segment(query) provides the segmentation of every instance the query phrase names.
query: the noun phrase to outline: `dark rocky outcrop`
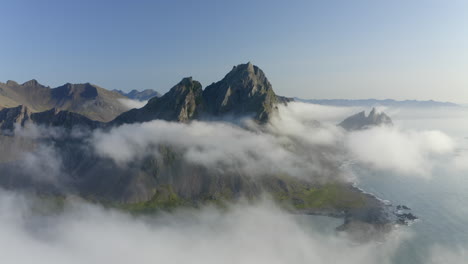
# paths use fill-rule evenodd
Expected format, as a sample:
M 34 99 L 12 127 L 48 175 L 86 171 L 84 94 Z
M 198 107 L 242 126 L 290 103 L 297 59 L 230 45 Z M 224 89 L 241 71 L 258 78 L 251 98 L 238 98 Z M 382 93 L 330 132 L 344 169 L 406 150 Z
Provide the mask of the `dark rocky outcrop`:
M 118 116 L 115 120 L 110 123 L 113 125 L 118 125 L 126 123 L 131 123 L 144 122 L 159 119 L 169 121 L 187 122 L 198 117 L 203 108 L 202 86 L 199 82 L 192 79 L 192 77 L 188 77 L 183 79 L 167 93 L 161 97 L 152 98 L 143 108 L 137 109 L 133 109 Z
M 382 112 L 378 113 L 374 107 L 367 117 L 364 111 L 360 112 L 345 119 L 338 125 L 347 130 L 359 130 L 364 129 L 375 126 L 379 126 L 384 125 L 389 126 L 393 125 L 391 118 Z
M 59 109 L 54 108 L 47 111 L 37 113 L 33 113 L 30 115 L 30 119 L 33 123 L 44 126 L 49 127 L 59 127 L 67 129 L 70 129 L 78 127 L 90 129 L 94 129 L 103 126 L 103 123 L 96 121 L 90 119 L 82 115 L 68 111 L 59 110 Z
M 206 104 L 206 112 L 214 116 L 231 115 L 236 116 L 251 115 L 257 120 L 261 122 L 267 122 L 271 115 L 276 110 L 277 98 L 270 83 L 261 69 L 249 63 L 236 66 L 220 81 L 210 85 L 203 91 L 203 97 Z
M 267 122 L 271 116 L 277 109 L 277 103 L 286 104 L 293 99 L 276 96 L 270 83 L 261 69 L 249 63 L 236 66 L 220 81 L 212 84 L 203 90 L 200 83 L 191 78 L 185 78 L 167 93 L 161 97 L 152 98 L 142 109 L 133 109 L 120 115 L 110 123 L 116 125 L 126 123 L 144 122 L 156 119 L 160 119 L 168 121 L 173 121 L 186 122 L 195 119 L 217 119 L 227 117 L 238 117 L 249 116 L 261 123 Z
M 13 131 L 17 125 L 22 126 L 29 120 L 30 120 L 30 110 L 26 107 L 21 105 L 13 108 L 7 108 L 0 110 L 0 130 L 2 130 Z

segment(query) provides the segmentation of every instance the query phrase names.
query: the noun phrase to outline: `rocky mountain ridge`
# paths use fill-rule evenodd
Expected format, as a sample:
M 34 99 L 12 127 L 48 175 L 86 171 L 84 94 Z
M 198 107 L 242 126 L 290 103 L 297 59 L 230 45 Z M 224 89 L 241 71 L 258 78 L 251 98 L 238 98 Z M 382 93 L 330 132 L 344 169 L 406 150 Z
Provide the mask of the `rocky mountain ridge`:
M 4 83 L 0 83 L 0 108 L 10 108 L 22 105 L 28 107 L 31 112 L 40 112 L 49 110 L 55 108 L 77 113 L 85 116 L 90 119 L 103 122 L 107 122 L 113 119 L 119 114 L 129 109 L 117 99 L 126 98 L 119 94 L 89 83 L 79 84 L 74 84 L 68 83 L 55 88 L 46 87 L 35 80 L 31 80 L 21 84 L 11 81 Z
M 212 84 L 203 90 L 202 85 L 191 77 L 184 78 L 161 97 L 152 97 L 144 107 L 123 112 L 110 122 L 102 122 L 98 127 L 112 126 L 124 124 L 145 122 L 157 119 L 180 122 L 188 122 L 195 119 L 202 120 L 243 117 L 248 116 L 261 123 L 266 123 L 274 112 L 277 111 L 277 104 L 287 104 L 292 99 L 278 96 L 274 92 L 272 86 L 261 69 L 250 63 L 237 65 L 220 81 Z M 95 86 L 88 84 L 77 85 L 68 84 L 54 89 L 44 87 L 40 90 L 46 94 L 51 90 L 52 98 L 61 98 L 54 101 L 59 107 L 53 107 L 58 110 L 67 109 L 72 109 L 76 110 L 75 103 L 98 96 L 98 90 Z M 77 125 L 91 124 L 93 120 L 85 120 L 86 116 L 80 118 L 75 114 L 73 120 L 78 121 Z M 89 113 L 93 109 L 86 102 L 79 106 L 83 109 L 81 112 Z M 55 122 L 42 122 L 42 124 L 48 124 L 60 126 L 60 120 L 65 121 L 65 119 L 55 119 Z M 20 86 L 41 85 L 34 81 L 30 84 L 25 84 Z M 0 118 L 0 122 L 9 123 L 10 129 L 12 120 L 7 121 Z M 29 112 L 35 112 L 33 108 L 26 105 Z M 79 111 L 69 111 L 66 115 L 70 116 L 72 112 L 79 114 Z M 66 126 L 74 125 L 69 121 L 72 119 L 68 119 Z M 4 111 L 14 112 L 14 109 Z M 33 119 L 28 119 L 35 123 Z

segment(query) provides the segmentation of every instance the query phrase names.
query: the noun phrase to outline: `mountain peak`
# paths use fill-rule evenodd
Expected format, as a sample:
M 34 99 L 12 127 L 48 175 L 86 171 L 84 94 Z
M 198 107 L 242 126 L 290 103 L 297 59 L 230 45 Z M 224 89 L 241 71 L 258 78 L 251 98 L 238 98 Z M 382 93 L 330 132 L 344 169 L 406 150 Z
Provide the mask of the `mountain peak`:
M 34 79 L 30 80 L 22 84 L 22 86 L 35 86 L 40 85 L 38 81 Z
M 187 122 L 197 117 L 203 107 L 202 89 L 202 85 L 191 77 L 185 77 L 165 94 L 161 97 L 155 97 L 149 100 L 147 104 L 143 108 L 137 109 L 133 109 L 118 116 L 112 123 L 116 124 L 140 122 L 144 122 L 156 119 L 171 121 Z
M 9 80 L 5 83 L 9 86 L 17 86 L 20 85 L 16 82 L 12 80 Z
M 261 69 L 249 62 L 235 66 L 221 81 L 212 84 L 205 89 L 203 93 L 203 98 L 207 105 L 208 113 L 217 116 L 229 114 L 237 116 L 246 115 L 251 115 L 257 120 L 261 122 L 266 122 L 272 112 L 276 107 L 276 96 L 270 83 Z
M 89 83 L 79 84 L 75 84 L 67 83 L 59 87 L 52 89 L 52 93 L 53 97 L 59 100 L 63 100 L 65 98 L 71 98 L 80 99 L 78 98 L 87 99 L 92 99 L 97 97 L 98 95 L 98 89 L 93 85 Z

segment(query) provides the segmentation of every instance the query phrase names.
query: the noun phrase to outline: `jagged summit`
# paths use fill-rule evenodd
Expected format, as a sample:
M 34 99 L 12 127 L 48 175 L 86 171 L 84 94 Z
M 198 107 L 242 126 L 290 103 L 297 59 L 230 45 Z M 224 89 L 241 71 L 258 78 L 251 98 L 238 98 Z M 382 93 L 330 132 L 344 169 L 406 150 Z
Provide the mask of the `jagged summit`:
M 31 79 L 33 80 L 30 80 L 22 84 L 22 86 L 36 86 L 40 85 L 43 86 L 35 79 Z
M 186 122 L 197 117 L 202 107 L 202 87 L 200 82 L 196 81 L 191 77 L 186 77 L 173 87 L 166 94 L 161 97 L 153 97 L 143 108 L 137 109 L 133 109 L 118 116 L 112 123 L 113 124 L 133 123 L 138 122 L 144 122 L 156 119 L 160 119 L 168 121 L 173 121 Z
M 366 116 L 365 111 L 360 112 L 345 119 L 338 125 L 347 130 L 359 130 L 368 128 L 374 126 L 387 125 L 391 126 L 393 123 L 390 117 L 382 112 L 378 114 L 377 110 L 373 107 L 368 116 Z
M 116 118 L 112 123 L 116 124 L 142 122 L 158 119 L 169 121 L 173 121 L 186 122 L 194 119 L 203 118 L 221 118 L 225 116 L 252 116 L 258 121 L 262 123 L 267 122 L 270 116 L 276 108 L 276 105 L 279 101 L 272 88 L 270 83 L 261 69 L 249 62 L 249 63 L 236 66 L 220 81 L 212 84 L 202 91 L 202 85 L 191 77 L 184 78 L 167 93 L 161 97 L 152 98 L 143 108 L 130 110 Z
M 232 70 L 220 81 L 212 84 L 205 89 L 203 93 L 203 97 L 206 103 L 207 112 L 215 116 L 230 114 L 233 115 L 253 115 L 255 119 L 261 122 L 266 122 L 274 110 L 277 99 L 270 83 L 261 69 L 249 62 L 249 63 L 234 66 Z

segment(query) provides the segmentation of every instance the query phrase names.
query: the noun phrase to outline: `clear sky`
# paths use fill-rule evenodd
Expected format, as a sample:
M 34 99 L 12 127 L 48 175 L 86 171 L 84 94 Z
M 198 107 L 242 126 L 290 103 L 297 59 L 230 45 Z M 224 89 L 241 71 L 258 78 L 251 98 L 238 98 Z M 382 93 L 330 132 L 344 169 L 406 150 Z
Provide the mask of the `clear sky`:
M 35 78 L 42 83 L 54 87 L 67 82 L 91 82 L 106 88 L 127 90 L 152 88 L 164 93 L 184 76 L 192 76 L 205 86 L 222 78 L 234 65 L 250 61 L 263 69 L 278 94 L 308 98 L 366 98 L 427 99 L 468 102 L 468 1 L 464 0 L 367 0 L 280 1 L 242 0 L 231 1 L 211 0 L 125 1 L 73 0 L 0 0 L 0 81 L 13 80 L 20 82 Z

